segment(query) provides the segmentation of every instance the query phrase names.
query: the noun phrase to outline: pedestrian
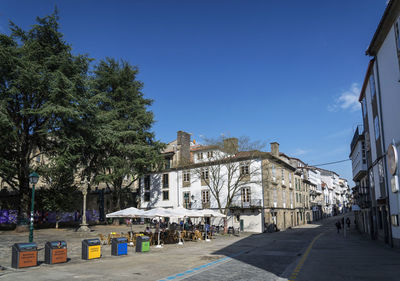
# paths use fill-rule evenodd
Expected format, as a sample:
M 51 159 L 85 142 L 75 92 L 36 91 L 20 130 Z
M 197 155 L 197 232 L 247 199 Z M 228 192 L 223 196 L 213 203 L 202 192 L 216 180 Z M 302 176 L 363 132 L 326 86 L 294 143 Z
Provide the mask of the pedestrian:
M 350 220 L 348 217 L 346 220 L 346 223 L 348 227 L 349 230 L 350 228 Z
M 337 229 L 337 233 L 339 234 L 340 233 L 341 225 L 340 221 L 337 221 L 335 224 L 335 225 Z
M 345 222 L 344 217 L 342 217 L 341 222 L 343 229 L 344 227 Z

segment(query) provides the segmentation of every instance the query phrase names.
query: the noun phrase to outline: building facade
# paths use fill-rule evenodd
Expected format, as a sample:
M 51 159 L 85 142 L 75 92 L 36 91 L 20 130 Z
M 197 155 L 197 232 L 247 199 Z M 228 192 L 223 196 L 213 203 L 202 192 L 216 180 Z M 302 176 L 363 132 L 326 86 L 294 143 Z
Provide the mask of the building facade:
M 366 153 L 366 167 L 361 167 L 367 171 L 367 176 L 358 173 L 360 169 L 353 169 L 353 176 L 356 180 L 356 191 L 359 204 L 370 201 L 370 205 L 365 205 L 358 217 L 358 224 L 362 231 L 368 231 L 372 238 L 381 240 L 390 245 L 400 246 L 400 230 L 399 223 L 400 205 L 398 188 L 399 184 L 398 177 L 399 171 L 396 156 L 400 143 L 400 128 L 398 124 L 400 117 L 398 106 L 400 102 L 400 38 L 399 34 L 400 22 L 400 1 L 392 0 L 388 2 L 387 7 L 367 50 L 366 54 L 372 57 L 367 69 L 359 100 L 362 105 L 363 124 L 364 129 L 362 134 Z M 359 161 L 356 156 L 358 147 L 352 145 L 353 166 L 356 166 Z

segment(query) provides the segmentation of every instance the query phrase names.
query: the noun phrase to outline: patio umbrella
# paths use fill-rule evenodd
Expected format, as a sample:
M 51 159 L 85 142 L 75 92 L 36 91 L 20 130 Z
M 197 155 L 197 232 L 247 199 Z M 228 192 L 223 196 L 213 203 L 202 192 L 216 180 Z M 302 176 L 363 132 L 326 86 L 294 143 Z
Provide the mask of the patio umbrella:
M 132 207 L 131 207 L 111 213 L 107 214 L 106 215 L 107 218 L 132 218 L 141 217 L 144 215 L 145 211 Z
M 141 217 L 144 215 L 144 211 L 133 207 L 130 207 L 125 209 L 117 211 L 112 213 L 106 214 L 106 218 L 134 218 Z M 131 230 L 133 233 L 132 223 L 131 225 Z
M 200 214 L 203 214 L 204 217 L 225 217 L 227 216 L 223 214 L 218 211 L 216 211 L 209 209 L 202 209 L 204 210 L 199 210 Z M 206 228 L 206 240 L 204 240 L 208 242 L 211 241 L 207 238 L 208 236 L 208 232 Z
M 161 208 L 160 207 L 158 208 L 151 209 L 149 210 L 144 212 L 144 217 L 149 218 L 153 218 L 157 217 L 161 218 L 162 217 L 176 217 L 177 213 L 170 210 L 171 209 Z M 158 245 L 155 247 L 159 248 L 163 247 L 160 244 L 160 231 L 158 231 Z

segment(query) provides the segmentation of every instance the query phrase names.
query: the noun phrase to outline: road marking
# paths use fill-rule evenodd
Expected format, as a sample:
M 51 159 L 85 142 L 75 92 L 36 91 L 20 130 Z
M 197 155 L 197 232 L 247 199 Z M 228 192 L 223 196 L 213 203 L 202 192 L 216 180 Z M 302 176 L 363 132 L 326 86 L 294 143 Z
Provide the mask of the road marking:
M 216 260 L 203 265 L 198 266 L 192 269 L 184 271 L 184 272 L 173 275 L 159 280 L 160 281 L 173 280 L 177 278 L 181 279 L 183 277 L 195 273 L 206 270 L 210 266 L 215 266 L 219 263 L 227 262 L 231 260 L 235 257 L 247 252 L 248 252 L 248 250 L 244 250 L 235 254 Z
M 301 270 L 314 244 L 324 233 L 321 233 L 315 237 L 310 244 L 301 258 L 291 275 L 288 279 L 290 281 L 294 281 Z

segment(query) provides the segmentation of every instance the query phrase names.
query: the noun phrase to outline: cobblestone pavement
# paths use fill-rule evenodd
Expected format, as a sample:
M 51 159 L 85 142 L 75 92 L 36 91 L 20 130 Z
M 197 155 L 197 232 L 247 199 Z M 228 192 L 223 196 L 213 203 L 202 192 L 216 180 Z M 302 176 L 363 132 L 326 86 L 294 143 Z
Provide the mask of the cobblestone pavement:
M 119 257 L 111 256 L 111 245 L 102 246 L 102 258 L 88 261 L 81 259 L 81 243 L 82 239 L 98 237 L 98 233 L 105 234 L 112 232 L 126 232 L 131 229 L 124 225 L 121 226 L 94 226 L 91 233 L 79 233 L 69 229 L 52 229 L 34 230 L 34 241 L 38 244 L 39 248 L 43 248 L 46 241 L 61 240 L 67 241 L 69 262 L 62 264 L 48 265 L 43 263 L 44 259 L 44 250 L 39 251 L 38 259 L 40 265 L 36 267 L 17 269 L 11 268 L 11 247 L 14 243 L 27 242 L 29 233 L 17 233 L 13 231 L 0 231 L 0 265 L 7 269 L 0 271 L 0 280 L 69 280 L 73 279 L 82 280 L 156 280 L 161 278 L 192 267 L 200 266 L 204 264 L 224 257 L 225 256 L 212 254 L 217 250 L 249 236 L 251 234 L 243 234 L 239 237 L 233 236 L 219 236 L 210 242 L 203 241 L 193 242 L 187 242 L 183 245 L 171 244 L 159 249 L 152 246 L 149 253 L 135 253 L 133 247 L 128 247 L 128 255 Z M 136 225 L 133 230 L 138 231 L 144 230 L 145 226 L 141 225 Z
M 221 236 L 210 242 L 188 242 L 183 245 L 165 245 L 161 250 L 154 247 L 147 253 L 135 253 L 130 247 L 128 256 L 114 257 L 110 256 L 110 246 L 102 246 L 102 259 L 86 261 L 81 260 L 81 239 L 95 237 L 100 233 L 106 234 L 111 231 L 120 232 L 130 230 L 125 226 L 114 227 L 97 226 L 94 232 L 87 234 L 76 233 L 71 230 L 43 230 L 35 231 L 35 241 L 42 245 L 48 240 L 65 239 L 68 243 L 68 254 L 70 261 L 64 264 L 50 265 L 42 264 L 37 267 L 16 270 L 10 268 L 11 243 L 27 241 L 27 234 L 19 234 L 12 232 L 0 232 L 0 264 L 8 268 L 0 272 L 0 280 L 166 280 L 193 280 L 197 281 L 208 280 L 305 280 L 399 280 L 400 270 L 400 250 L 388 248 L 375 241 L 370 241 L 359 234 L 352 228 L 345 236 L 336 233 L 334 222 L 342 217 L 334 217 L 317 224 L 299 227 L 280 232 L 264 234 L 243 234 L 239 237 L 231 236 Z M 43 261 L 43 251 L 40 251 L 39 260 Z

